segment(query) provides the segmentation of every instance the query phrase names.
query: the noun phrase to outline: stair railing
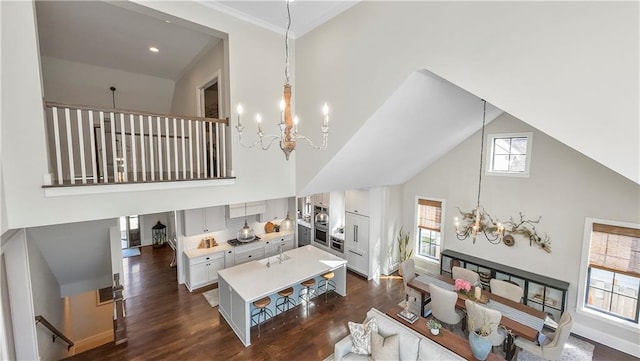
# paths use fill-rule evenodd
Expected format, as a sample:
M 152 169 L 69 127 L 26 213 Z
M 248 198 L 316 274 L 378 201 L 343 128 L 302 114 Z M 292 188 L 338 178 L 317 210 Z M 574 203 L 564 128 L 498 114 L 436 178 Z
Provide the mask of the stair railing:
M 67 349 L 68 351 L 74 346 L 74 342 L 72 341 L 67 337 L 63 334 L 41 315 L 37 315 L 39 316 L 35 316 L 35 320 L 36 324 L 40 323 L 41 324 L 47 328 L 51 333 L 52 331 L 52 342 L 54 342 L 55 344 L 56 338 L 59 338 L 66 342 L 68 345 Z

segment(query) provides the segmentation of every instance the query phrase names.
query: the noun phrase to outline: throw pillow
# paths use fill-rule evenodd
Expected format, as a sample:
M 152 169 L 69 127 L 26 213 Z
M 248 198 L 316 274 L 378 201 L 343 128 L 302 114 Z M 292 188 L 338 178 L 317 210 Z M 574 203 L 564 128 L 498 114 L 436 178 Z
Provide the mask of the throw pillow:
M 374 361 L 388 361 L 399 360 L 400 355 L 399 344 L 399 334 L 391 335 L 385 338 L 377 333 L 371 333 L 371 359 Z
M 354 322 L 348 322 L 348 326 L 350 331 L 352 342 L 352 352 L 357 354 L 364 355 L 369 355 L 371 352 L 371 334 L 378 332 L 377 322 L 374 318 L 370 318 L 372 319 L 366 320 L 363 324 L 359 324 Z

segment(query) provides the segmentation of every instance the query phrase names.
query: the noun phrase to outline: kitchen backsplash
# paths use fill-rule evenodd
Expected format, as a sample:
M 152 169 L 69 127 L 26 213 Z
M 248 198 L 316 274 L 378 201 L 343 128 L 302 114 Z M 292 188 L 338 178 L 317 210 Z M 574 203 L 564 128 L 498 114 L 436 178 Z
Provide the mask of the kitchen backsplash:
M 244 226 L 244 217 L 240 218 L 225 218 L 225 225 L 226 229 L 202 234 L 196 236 L 184 237 L 184 250 L 197 248 L 203 238 L 208 237 L 213 237 L 219 245 L 220 244 L 236 238 L 238 231 Z M 247 216 L 247 223 L 254 231 L 257 236 L 265 233 L 264 227 L 267 222 L 257 222 L 257 215 Z M 279 225 L 282 220 L 275 220 L 271 222 Z

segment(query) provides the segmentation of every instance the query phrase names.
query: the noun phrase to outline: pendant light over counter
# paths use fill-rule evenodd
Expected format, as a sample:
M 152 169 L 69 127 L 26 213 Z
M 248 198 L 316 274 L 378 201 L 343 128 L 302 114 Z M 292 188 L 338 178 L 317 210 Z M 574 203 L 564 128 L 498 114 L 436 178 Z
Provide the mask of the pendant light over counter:
M 254 240 L 255 238 L 255 234 L 254 230 L 250 227 L 248 226 L 247 221 L 247 206 L 245 201 L 244 205 L 245 211 L 245 216 L 244 225 L 238 232 L 237 236 L 237 240 L 241 242 L 249 242 Z

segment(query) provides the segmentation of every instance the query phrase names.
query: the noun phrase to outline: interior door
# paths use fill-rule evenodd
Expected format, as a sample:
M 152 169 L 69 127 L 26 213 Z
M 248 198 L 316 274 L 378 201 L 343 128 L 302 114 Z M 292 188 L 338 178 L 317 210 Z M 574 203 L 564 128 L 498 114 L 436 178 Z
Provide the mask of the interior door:
M 137 247 L 141 246 L 141 241 L 139 225 L 139 216 L 137 215 L 127 216 L 128 239 L 128 244 L 129 248 L 133 247 Z

